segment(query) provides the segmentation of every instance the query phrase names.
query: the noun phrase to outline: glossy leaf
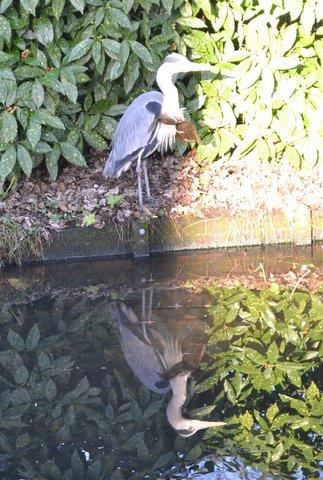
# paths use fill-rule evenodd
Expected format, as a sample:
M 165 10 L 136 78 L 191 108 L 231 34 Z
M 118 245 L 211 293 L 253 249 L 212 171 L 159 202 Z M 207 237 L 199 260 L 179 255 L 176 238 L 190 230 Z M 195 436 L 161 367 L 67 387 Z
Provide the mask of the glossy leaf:
M 75 147 L 67 142 L 62 142 L 60 145 L 62 153 L 63 156 L 71 163 L 78 166 L 85 166 L 87 165 L 84 157 L 80 151 Z
M 33 162 L 29 152 L 26 147 L 22 145 L 18 145 L 17 150 L 17 156 L 19 164 L 23 172 L 28 176 L 30 176 L 33 166 Z

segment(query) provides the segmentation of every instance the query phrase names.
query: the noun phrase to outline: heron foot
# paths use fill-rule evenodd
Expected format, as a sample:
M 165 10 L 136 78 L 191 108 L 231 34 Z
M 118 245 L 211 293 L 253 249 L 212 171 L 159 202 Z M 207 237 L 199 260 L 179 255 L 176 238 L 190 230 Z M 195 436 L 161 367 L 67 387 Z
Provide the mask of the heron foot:
M 136 215 L 137 218 L 142 219 L 156 218 L 157 216 L 155 213 L 151 212 L 151 210 L 143 204 L 140 206 L 139 207 L 139 211 Z

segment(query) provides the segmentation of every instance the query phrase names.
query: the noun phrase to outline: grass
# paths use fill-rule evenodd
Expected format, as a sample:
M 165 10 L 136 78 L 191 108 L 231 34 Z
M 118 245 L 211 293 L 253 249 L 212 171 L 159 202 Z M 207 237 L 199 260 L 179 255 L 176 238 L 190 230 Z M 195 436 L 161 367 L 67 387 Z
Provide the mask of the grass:
M 21 266 L 22 260 L 39 259 L 43 257 L 43 253 L 44 243 L 49 240 L 40 226 L 32 226 L 26 229 L 16 220 L 14 220 L 6 216 L 5 216 L 0 219 L 0 265 L 15 263 Z

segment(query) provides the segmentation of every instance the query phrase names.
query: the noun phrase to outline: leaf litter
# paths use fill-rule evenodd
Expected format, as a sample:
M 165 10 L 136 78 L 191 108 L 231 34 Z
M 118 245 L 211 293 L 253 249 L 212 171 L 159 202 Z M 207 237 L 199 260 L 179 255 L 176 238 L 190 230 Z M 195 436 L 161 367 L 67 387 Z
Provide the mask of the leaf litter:
M 310 171 L 299 170 L 285 162 L 257 163 L 248 156 L 235 162 L 223 161 L 199 163 L 193 151 L 181 158 L 169 155 L 164 158 L 156 155 L 149 158 L 148 167 L 153 201 L 145 203 L 153 215 L 175 219 L 183 215 L 189 215 L 202 218 L 211 218 L 221 215 L 239 216 L 252 215 L 265 215 L 280 211 L 286 214 L 289 219 L 305 216 L 309 209 L 316 211 L 323 209 L 323 176 L 319 165 Z M 119 179 L 105 179 L 102 175 L 105 157 L 101 154 L 90 157 L 88 168 L 80 168 L 65 164 L 57 180 L 52 182 L 42 167 L 35 171 L 32 178 L 22 177 L 15 190 L 0 202 L 0 218 L 8 215 L 27 229 L 37 225 L 49 230 L 60 230 L 72 225 L 80 226 L 86 224 L 88 215 L 91 215 L 91 226 L 99 229 L 112 221 L 118 224 L 124 224 L 132 218 L 139 216 L 137 196 L 136 168 L 132 168 Z

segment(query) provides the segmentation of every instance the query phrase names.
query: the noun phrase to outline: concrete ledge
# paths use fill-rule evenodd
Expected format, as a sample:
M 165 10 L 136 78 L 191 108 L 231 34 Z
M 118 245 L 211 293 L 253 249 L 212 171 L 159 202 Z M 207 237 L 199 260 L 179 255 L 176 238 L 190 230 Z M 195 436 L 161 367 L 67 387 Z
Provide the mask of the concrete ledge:
M 121 229 L 112 224 L 100 230 L 91 227 L 83 228 L 70 227 L 58 233 L 54 232 L 52 236 L 52 242 L 44 247 L 43 257 L 34 259 L 38 261 L 75 260 L 80 259 L 101 258 L 132 255 L 136 257 L 147 256 L 151 253 L 173 252 L 206 249 L 248 246 L 256 246 L 284 244 L 301 245 L 310 245 L 316 242 L 323 241 L 323 212 L 311 212 L 306 210 L 297 218 L 290 219 L 280 212 L 271 215 L 238 217 L 222 216 L 209 219 L 186 217 L 175 220 L 164 218 L 153 219 L 148 222 L 136 220 Z
M 312 212 L 311 213 L 311 217 L 312 233 L 313 243 L 315 242 L 322 241 L 323 239 L 323 211 L 314 211 Z

